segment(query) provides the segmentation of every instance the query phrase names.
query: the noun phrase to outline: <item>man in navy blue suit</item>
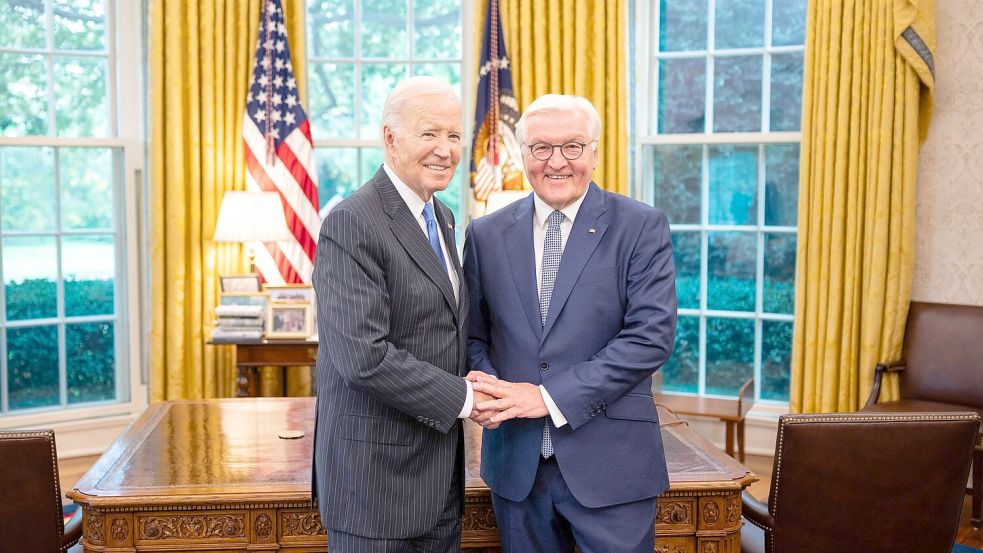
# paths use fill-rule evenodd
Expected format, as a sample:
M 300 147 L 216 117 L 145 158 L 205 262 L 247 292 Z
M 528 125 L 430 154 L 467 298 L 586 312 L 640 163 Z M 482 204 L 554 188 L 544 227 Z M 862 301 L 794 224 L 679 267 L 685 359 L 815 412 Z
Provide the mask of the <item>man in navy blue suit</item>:
M 535 193 L 500 210 L 471 222 L 466 236 L 464 269 L 470 294 L 469 367 L 474 389 L 498 398 L 477 403 L 483 427 L 481 475 L 491 489 L 504 552 L 566 553 L 578 546 L 582 553 L 652 552 L 656 496 L 669 487 L 658 419 L 651 392 L 651 377 L 668 358 L 673 346 L 677 307 L 669 226 L 665 215 L 657 209 L 598 187 L 590 178 L 597 164 L 601 121 L 592 104 L 580 96 L 545 95 L 532 102 L 516 126 L 526 172 Z

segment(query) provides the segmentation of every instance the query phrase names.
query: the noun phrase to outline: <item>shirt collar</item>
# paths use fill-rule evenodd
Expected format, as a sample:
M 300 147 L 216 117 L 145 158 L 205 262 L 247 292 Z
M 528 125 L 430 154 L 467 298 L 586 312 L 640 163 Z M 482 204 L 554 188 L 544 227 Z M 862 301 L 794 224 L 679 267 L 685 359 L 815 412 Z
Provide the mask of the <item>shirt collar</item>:
M 410 188 L 406 185 L 385 162 L 382 167 L 413 216 L 417 218 L 421 217 L 426 203 L 432 203 L 433 199 L 431 197 L 431 202 L 425 202 Z
M 547 204 L 538 195 L 534 193 L 535 223 L 541 228 L 546 228 L 548 216 L 555 210 Z M 587 189 L 577 200 L 560 210 L 569 221 L 573 223 L 590 187 L 589 185 Z

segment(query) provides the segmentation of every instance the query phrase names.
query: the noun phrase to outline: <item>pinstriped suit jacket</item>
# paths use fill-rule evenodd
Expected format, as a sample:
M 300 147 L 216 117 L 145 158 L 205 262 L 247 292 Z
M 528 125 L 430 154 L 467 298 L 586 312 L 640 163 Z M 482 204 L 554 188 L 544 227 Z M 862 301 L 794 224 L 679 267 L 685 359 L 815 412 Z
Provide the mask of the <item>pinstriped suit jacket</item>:
M 463 462 L 463 429 L 458 417 L 467 395 L 464 379 L 468 297 L 455 243 L 452 211 L 434 198 L 436 217 L 450 255 L 448 261 L 461 278 L 460 301 L 455 300 L 451 284 L 419 225 L 381 167 L 374 177 L 331 211 L 321 226 L 313 277 L 318 305 L 319 350 L 317 360 L 317 402 L 312 485 L 325 527 L 354 535 L 376 538 L 407 538 L 423 534 L 434 526 L 449 492 L 455 465 Z

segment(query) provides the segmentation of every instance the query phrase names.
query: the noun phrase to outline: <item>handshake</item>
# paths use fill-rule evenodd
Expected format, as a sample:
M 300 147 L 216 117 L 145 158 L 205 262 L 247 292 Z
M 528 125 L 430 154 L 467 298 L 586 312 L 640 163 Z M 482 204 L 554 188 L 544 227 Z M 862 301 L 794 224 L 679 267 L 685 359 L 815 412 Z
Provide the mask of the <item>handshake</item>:
M 549 415 L 548 410 L 539 387 L 533 384 L 521 382 L 515 383 L 501 380 L 480 371 L 472 371 L 465 378 L 472 383 L 474 394 L 474 403 L 470 418 L 484 428 L 492 430 L 498 428 L 502 422 L 514 418 L 539 418 Z

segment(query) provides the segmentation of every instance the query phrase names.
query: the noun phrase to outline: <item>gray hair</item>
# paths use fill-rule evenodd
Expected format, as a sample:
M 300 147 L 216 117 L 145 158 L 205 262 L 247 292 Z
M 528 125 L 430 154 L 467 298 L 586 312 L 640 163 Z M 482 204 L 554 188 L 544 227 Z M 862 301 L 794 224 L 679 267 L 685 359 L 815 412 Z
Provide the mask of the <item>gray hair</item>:
M 392 90 L 387 98 L 382 111 L 382 127 L 388 126 L 397 132 L 402 130 L 402 120 L 404 107 L 409 99 L 424 95 L 441 94 L 450 96 L 457 99 L 457 94 L 455 90 L 450 84 L 443 80 L 429 76 L 413 76 L 398 83 Z
M 516 125 L 516 133 L 519 143 L 525 143 L 527 120 L 531 117 L 546 113 L 569 112 L 580 112 L 587 116 L 590 123 L 590 138 L 596 140 L 600 138 L 601 130 L 601 122 L 599 114 L 591 102 L 582 96 L 570 95 L 546 94 L 537 98 L 526 108 Z

